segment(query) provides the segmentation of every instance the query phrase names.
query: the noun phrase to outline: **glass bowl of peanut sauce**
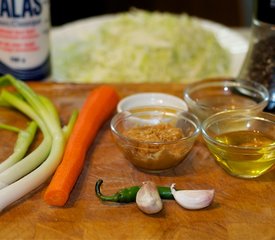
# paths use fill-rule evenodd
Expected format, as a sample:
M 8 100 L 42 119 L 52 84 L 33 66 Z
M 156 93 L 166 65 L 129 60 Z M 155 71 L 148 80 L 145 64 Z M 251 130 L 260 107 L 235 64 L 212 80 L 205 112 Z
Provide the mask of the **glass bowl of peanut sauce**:
M 126 159 L 139 169 L 146 172 L 161 172 L 175 167 L 183 161 L 193 146 L 200 132 L 200 123 L 197 117 L 191 113 L 184 111 L 181 109 L 163 106 L 145 106 L 130 109 L 116 114 L 111 121 L 111 130 L 114 140 Z

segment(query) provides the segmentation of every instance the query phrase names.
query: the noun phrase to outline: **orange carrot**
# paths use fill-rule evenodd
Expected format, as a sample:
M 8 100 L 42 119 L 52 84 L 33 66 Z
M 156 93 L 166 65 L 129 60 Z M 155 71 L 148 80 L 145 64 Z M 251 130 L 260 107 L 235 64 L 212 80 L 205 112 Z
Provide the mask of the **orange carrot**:
M 92 143 L 100 127 L 111 115 L 114 111 L 119 99 L 117 92 L 110 86 L 103 85 L 98 87 L 89 94 L 81 109 L 71 134 L 66 145 L 62 161 L 58 167 L 44 195 L 44 199 L 47 204 L 54 206 L 64 206 L 68 199 L 71 191 L 75 184 L 79 176 L 84 165 L 86 153 L 89 147 Z

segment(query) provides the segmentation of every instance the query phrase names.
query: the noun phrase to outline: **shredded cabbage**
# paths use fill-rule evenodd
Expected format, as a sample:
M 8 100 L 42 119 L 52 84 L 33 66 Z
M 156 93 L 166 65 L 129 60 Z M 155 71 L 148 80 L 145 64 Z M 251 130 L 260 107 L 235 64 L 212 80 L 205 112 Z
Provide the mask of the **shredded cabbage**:
M 220 46 L 212 32 L 204 29 L 201 25 L 199 20 L 186 14 L 177 15 L 168 13 L 150 12 L 140 10 L 136 10 L 131 12 L 117 14 L 114 18 L 103 23 L 94 33 L 87 33 L 86 38 L 63 47 L 53 48 L 53 77 L 56 81 L 63 82 L 90 83 L 117 83 L 126 82 L 130 83 L 155 82 L 188 82 L 203 78 L 229 74 L 230 63 L 229 56 L 226 50 Z

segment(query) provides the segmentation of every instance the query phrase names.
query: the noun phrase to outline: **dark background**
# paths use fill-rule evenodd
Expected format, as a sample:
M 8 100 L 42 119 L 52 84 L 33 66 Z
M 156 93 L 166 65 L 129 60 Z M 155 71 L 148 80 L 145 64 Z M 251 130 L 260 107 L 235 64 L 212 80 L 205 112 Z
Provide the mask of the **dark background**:
M 51 17 L 52 25 L 57 26 L 80 19 L 105 14 L 122 12 L 127 11 L 132 7 L 147 10 L 154 11 L 178 13 L 183 13 L 215 21 L 228 26 L 246 26 L 250 25 L 251 17 L 251 4 L 252 0 L 167 0 L 96 0 L 78 0 L 74 1 L 70 0 L 51 0 Z

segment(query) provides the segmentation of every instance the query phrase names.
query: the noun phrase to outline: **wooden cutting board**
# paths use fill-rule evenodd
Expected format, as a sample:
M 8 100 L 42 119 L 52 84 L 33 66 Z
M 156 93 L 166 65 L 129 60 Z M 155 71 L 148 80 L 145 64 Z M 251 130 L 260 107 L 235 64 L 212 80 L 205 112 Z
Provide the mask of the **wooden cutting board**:
M 126 161 L 112 140 L 108 121 L 103 126 L 87 154 L 85 166 L 65 207 L 52 207 L 43 202 L 42 196 L 45 190 L 46 184 L 35 191 L 1 213 L 0 218 L 0 239 L 90 239 L 95 240 L 104 239 L 153 239 L 193 239 L 275 239 L 275 192 L 274 188 L 275 174 L 274 170 L 257 179 L 248 180 L 236 178 L 228 175 L 218 166 L 202 141 L 199 139 L 183 163 L 173 170 L 160 174 L 148 174 L 138 170 Z M 95 183 L 100 177 L 104 180 L 102 191 L 106 194 L 112 194 L 122 188 L 140 184 L 146 180 L 151 180 L 160 185 L 168 186 L 175 182 L 177 187 L 183 189 L 206 189 L 213 188 L 217 191 L 213 204 L 206 209 L 195 211 L 186 210 L 177 205 L 175 201 L 168 200 L 164 201 L 164 209 L 159 214 L 148 216 L 139 211 L 135 203 L 125 204 L 103 203 L 96 196 L 94 190 Z M 89 91 L 98 85 L 85 85 L 42 83 L 31 83 L 31 87 L 36 91 L 51 98 L 59 110 L 62 122 L 66 123 L 73 109 L 81 107 Z M 169 93 L 181 97 L 184 87 L 180 84 L 120 84 L 115 86 L 122 97 L 138 92 L 152 91 Z M 11 123 L 18 126 L 24 126 L 27 119 L 19 113 L 0 108 L 0 115 L 1 122 Z M 10 134 L 1 131 L 0 140 L 0 160 L 4 159 L 12 149 L 15 138 Z

